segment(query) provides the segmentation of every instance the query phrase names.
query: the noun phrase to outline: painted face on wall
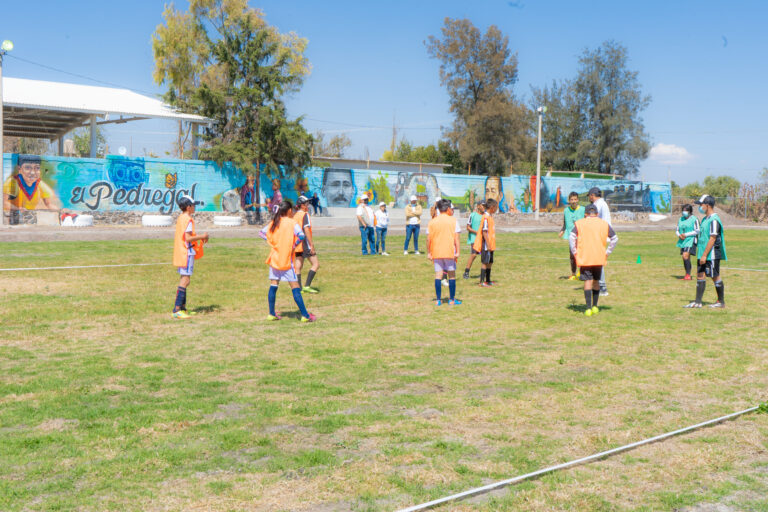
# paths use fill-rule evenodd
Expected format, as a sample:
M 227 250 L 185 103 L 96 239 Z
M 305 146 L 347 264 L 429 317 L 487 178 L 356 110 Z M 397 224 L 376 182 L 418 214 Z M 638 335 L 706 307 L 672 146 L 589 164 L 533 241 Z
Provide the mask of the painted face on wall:
M 491 176 L 486 179 L 485 192 L 485 200 L 492 199 L 501 202 L 503 196 L 502 191 L 501 178 L 496 176 Z
M 347 169 L 326 169 L 324 176 L 322 190 L 329 207 L 348 207 L 355 193 L 355 188 L 352 179 L 351 171 Z
M 39 163 L 35 163 L 25 162 L 19 168 L 19 173 L 27 185 L 31 185 L 36 182 L 40 178 L 41 174 L 41 168 Z

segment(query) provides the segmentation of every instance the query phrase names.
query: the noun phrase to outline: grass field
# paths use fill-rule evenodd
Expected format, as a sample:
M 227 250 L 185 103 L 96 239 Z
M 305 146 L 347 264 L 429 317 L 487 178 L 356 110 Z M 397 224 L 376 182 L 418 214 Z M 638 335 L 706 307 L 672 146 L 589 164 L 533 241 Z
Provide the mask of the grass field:
M 390 236 L 391 257 L 360 257 L 358 238 L 322 237 L 317 242 L 322 267 L 314 283 L 323 293 L 306 298 L 317 324 L 299 324 L 287 285 L 278 291 L 278 309 L 291 315 L 280 322 L 266 323 L 266 245 L 259 239 L 212 239 L 187 291 L 189 308 L 201 313 L 189 322 L 170 319 L 177 278 L 171 266 L 158 266 L 0 273 L 0 510 L 204 510 L 209 511 L 262 510 L 391 510 L 580 457 L 752 406 L 767 399 L 768 272 L 723 270 L 728 310 L 682 310 L 693 296 L 695 283 L 677 280 L 683 271 L 671 233 L 621 233 L 608 272 L 610 296 L 601 300 L 602 312 L 592 319 L 582 316 L 580 284 L 564 280 L 568 267 L 565 243 L 553 234 L 501 235 L 493 275 L 499 286 L 485 290 L 459 279 L 460 307 L 433 306 L 433 270 L 424 256 L 401 256 L 402 237 Z M 676 510 L 704 502 L 717 502 L 737 510 L 768 510 L 768 414 L 751 414 L 734 421 L 536 480 L 475 500 L 447 505 L 440 510 Z M 0 268 L 170 261 L 170 241 L 0 244 Z M 768 271 L 768 231 L 727 231 L 729 266 Z M 710 281 L 704 301 L 714 302 L 715 291 Z

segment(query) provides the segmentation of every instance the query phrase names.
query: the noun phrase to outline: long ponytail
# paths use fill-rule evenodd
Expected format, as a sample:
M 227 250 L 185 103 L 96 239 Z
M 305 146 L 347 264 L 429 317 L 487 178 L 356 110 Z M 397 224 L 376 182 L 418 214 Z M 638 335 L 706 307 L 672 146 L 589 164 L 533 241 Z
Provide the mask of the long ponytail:
M 279 226 L 281 218 L 288 215 L 293 210 L 293 206 L 290 200 L 287 199 L 282 201 L 277 209 L 273 215 L 271 223 L 269 230 L 272 234 Z

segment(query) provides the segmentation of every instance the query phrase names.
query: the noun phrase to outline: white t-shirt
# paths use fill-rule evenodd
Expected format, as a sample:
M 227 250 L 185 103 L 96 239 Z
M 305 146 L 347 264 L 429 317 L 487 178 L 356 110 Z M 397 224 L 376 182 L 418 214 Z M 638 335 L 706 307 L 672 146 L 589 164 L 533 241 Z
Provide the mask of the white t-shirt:
M 611 215 L 609 207 L 607 203 L 604 199 L 600 197 L 601 198 L 597 198 L 593 204 L 595 205 L 598 211 L 598 217 L 605 221 L 610 225 L 612 224 L 611 219 Z
M 356 215 L 361 217 L 369 227 L 373 227 L 373 210 L 367 204 L 360 203 L 357 207 L 356 211 Z
M 196 255 L 196 252 L 191 243 L 187 242 L 188 252 L 188 256 L 192 256 Z M 191 221 L 190 221 L 187 226 L 185 233 L 192 233 L 193 229 L 193 225 Z
M 379 209 L 374 212 L 374 214 L 376 221 L 376 227 L 381 228 L 387 228 L 388 224 L 388 212 Z

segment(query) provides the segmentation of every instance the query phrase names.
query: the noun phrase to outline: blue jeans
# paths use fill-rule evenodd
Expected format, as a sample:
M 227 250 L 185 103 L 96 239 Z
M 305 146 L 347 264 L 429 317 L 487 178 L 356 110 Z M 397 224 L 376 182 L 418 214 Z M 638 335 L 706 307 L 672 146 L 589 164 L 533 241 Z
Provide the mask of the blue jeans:
M 362 254 L 365 255 L 369 254 L 369 252 L 366 247 L 366 240 L 370 247 L 370 254 L 376 254 L 375 253 L 375 247 L 374 228 L 370 226 L 366 227 L 363 226 L 359 226 L 361 236 L 362 248 Z
M 414 244 L 414 250 L 418 253 L 418 240 L 420 229 L 420 224 L 412 225 L 408 224 L 406 227 L 406 235 L 404 247 L 404 251 L 407 251 L 411 237 L 413 234 Z
M 385 242 L 387 234 L 387 228 L 382 228 L 376 227 L 376 252 L 378 253 L 381 248 L 381 252 L 386 252 L 385 246 Z

